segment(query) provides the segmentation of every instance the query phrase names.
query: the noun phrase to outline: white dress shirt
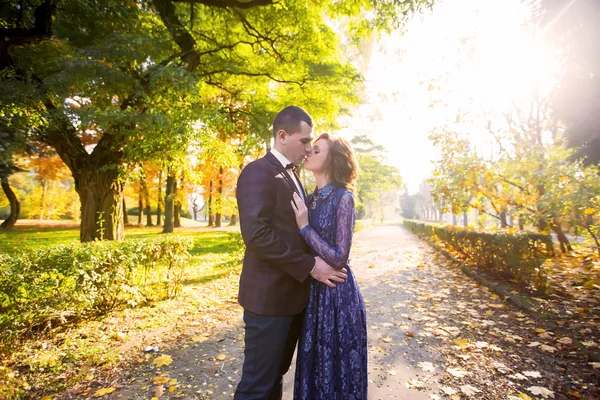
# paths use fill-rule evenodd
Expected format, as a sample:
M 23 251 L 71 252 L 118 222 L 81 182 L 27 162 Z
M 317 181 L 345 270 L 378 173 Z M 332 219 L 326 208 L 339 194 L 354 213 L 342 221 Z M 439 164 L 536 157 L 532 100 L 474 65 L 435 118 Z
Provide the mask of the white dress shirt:
M 284 169 L 287 165 L 291 163 L 286 157 L 274 148 L 273 149 L 272 147 L 271 152 L 278 160 L 282 165 Z M 304 193 L 299 183 L 295 173 L 292 172 L 294 171 L 287 170 L 294 182 L 302 199 L 304 200 Z

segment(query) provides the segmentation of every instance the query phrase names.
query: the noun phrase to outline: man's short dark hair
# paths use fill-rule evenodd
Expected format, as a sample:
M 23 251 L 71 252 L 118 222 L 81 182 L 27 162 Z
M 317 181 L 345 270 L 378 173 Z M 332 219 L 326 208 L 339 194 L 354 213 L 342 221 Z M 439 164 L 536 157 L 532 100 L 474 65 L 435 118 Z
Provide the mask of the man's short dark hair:
M 293 134 L 299 131 L 301 122 L 303 121 L 313 128 L 313 120 L 309 113 L 303 109 L 297 106 L 288 106 L 278 113 L 273 123 L 273 134 L 275 138 L 278 131 L 283 130 L 289 134 Z

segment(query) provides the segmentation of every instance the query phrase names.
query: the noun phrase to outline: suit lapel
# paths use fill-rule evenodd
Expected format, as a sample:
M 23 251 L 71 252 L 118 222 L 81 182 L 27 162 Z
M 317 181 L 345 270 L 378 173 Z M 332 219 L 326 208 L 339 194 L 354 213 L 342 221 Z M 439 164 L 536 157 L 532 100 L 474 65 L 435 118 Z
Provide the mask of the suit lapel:
M 265 156 L 277 169 L 281 175 L 285 178 L 286 181 L 292 190 L 300 195 L 300 194 L 296 185 L 293 180 L 293 179 L 281 164 L 277 158 L 270 152 L 268 152 Z
M 301 181 L 299 177 L 296 173 L 295 171 L 293 172 L 302 191 L 302 197 L 306 204 L 307 197 L 306 192 Z

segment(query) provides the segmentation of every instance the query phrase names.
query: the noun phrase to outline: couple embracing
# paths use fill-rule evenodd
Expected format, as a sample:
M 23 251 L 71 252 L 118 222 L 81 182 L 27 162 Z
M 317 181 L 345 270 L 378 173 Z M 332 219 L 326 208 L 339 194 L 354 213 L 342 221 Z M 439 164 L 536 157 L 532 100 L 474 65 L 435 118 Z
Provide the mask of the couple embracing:
M 269 400 L 282 398 L 282 378 L 289 368 L 295 348 L 298 343 L 294 391 L 294 400 L 367 400 L 367 349 L 366 310 L 356 281 L 348 264 L 355 218 L 353 191 L 357 174 L 357 164 L 348 142 L 323 134 L 313 143 L 313 122 L 311 116 L 300 107 L 290 106 L 279 112 L 273 123 L 274 147 L 264 157 L 249 164 L 242 172 L 238 180 L 237 193 L 241 229 L 246 248 L 239 290 L 239 301 L 244 309 L 245 343 L 242 377 L 234 396 L 235 400 Z M 313 172 L 317 187 L 312 194 L 307 195 L 294 169 L 304 161 L 305 170 Z

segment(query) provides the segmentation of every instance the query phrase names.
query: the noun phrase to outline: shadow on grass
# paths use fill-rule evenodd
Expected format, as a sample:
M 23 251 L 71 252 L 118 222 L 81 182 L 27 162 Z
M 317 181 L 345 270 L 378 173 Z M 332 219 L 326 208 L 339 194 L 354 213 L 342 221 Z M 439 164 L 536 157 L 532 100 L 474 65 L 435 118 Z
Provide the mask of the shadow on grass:
M 215 265 L 214 264 L 215 273 L 208 275 L 201 275 L 196 277 L 190 278 L 183 280 L 182 284 L 186 286 L 203 284 L 218 279 L 225 277 L 231 273 L 237 271 L 243 260 L 232 260 Z

